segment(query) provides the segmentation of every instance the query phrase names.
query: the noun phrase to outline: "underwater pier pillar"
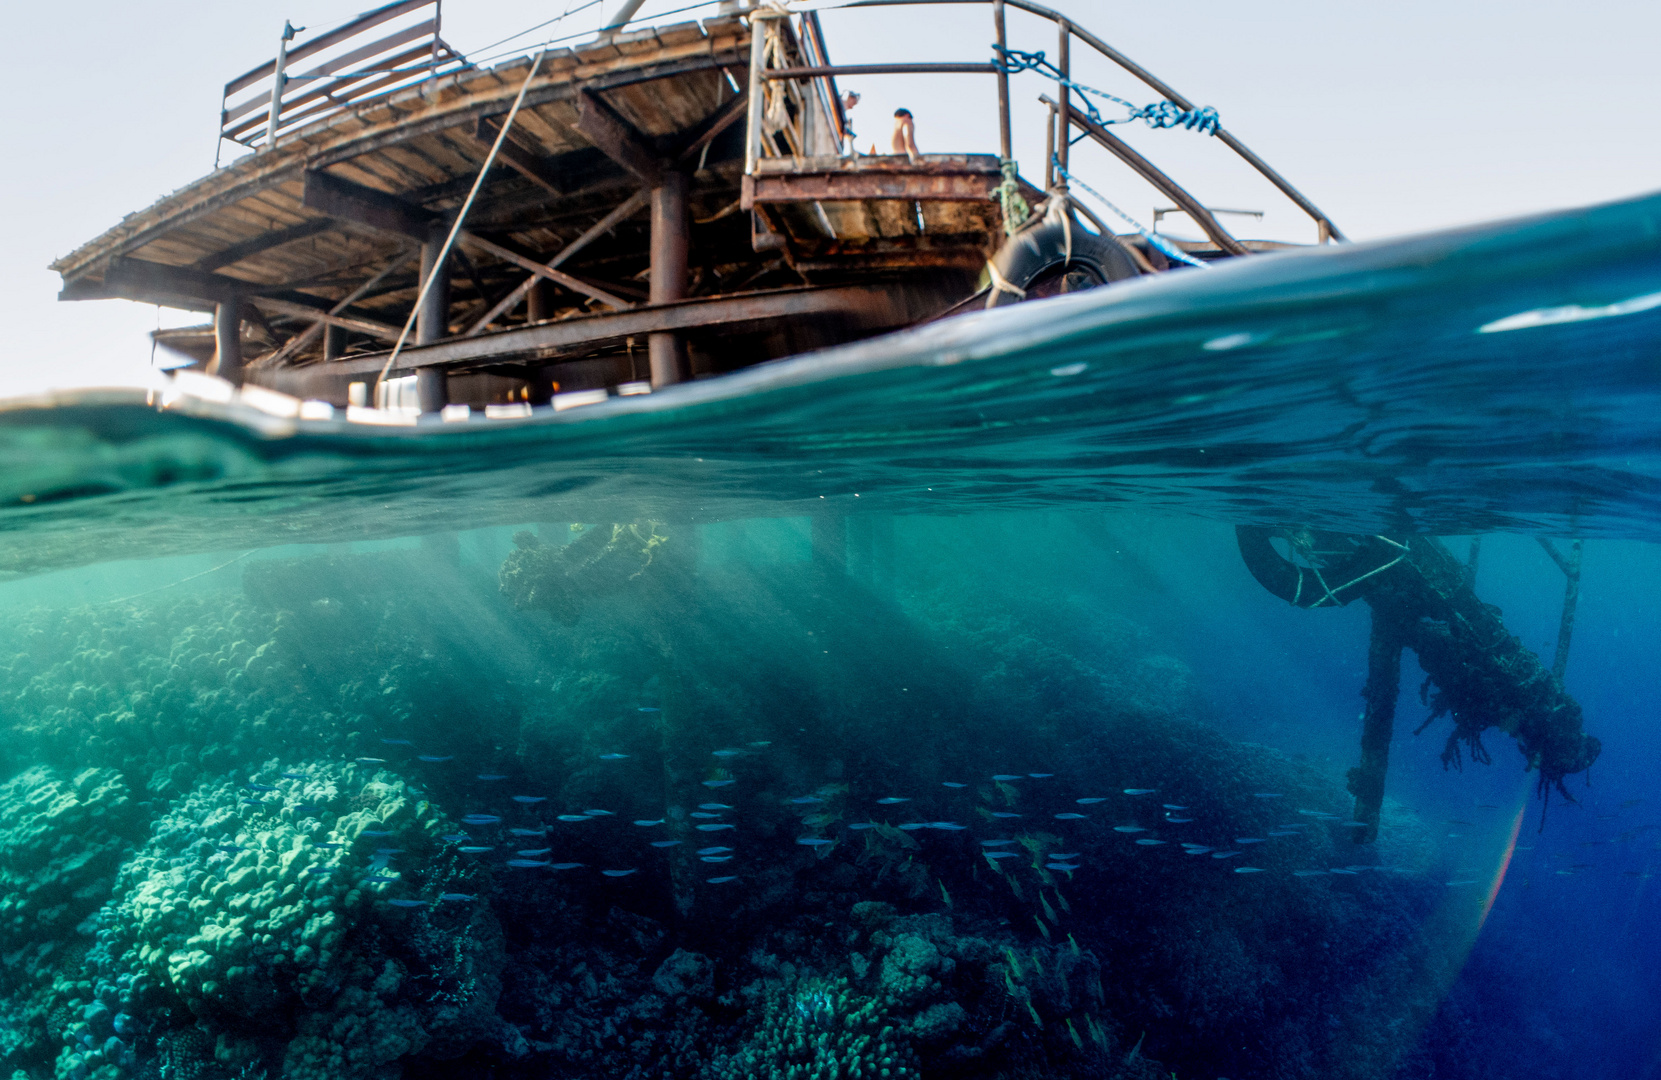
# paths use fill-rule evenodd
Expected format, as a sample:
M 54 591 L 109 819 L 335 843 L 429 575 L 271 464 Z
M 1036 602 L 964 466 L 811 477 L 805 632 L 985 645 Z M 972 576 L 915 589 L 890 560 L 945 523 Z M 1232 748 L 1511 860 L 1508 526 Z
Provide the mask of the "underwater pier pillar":
M 531 286 L 527 295 L 527 317 L 529 322 L 536 323 L 551 318 L 554 313 L 554 290 L 552 282 L 544 278 L 538 278 L 536 282 Z
M 326 326 L 323 331 L 323 358 L 325 362 L 330 362 L 340 359 L 344 353 L 347 342 L 347 332 L 344 328 L 336 326 Z
M 820 513 L 811 518 L 811 549 L 813 562 L 818 569 L 845 572 L 847 563 L 848 519 L 844 514 Z
M 213 324 L 215 339 L 215 353 L 208 369 L 208 373 L 241 385 L 243 362 L 241 344 L 242 303 L 237 300 L 218 302 L 215 307 Z
M 1389 618 L 1374 610 L 1368 655 L 1368 677 L 1362 693 L 1365 702 L 1360 764 L 1348 771 L 1347 788 L 1356 799 L 1353 819 L 1368 826 L 1355 838 L 1358 843 L 1372 842 L 1377 835 L 1388 765 L 1404 644 Z
M 649 302 L 654 305 L 685 299 L 687 289 L 690 230 L 688 207 L 690 176 L 686 172 L 671 168 L 663 170 L 651 190 Z M 690 367 L 684 340 L 674 332 L 656 332 L 648 335 L 648 348 L 652 386 L 659 387 L 681 382 L 690 375 Z
M 450 284 L 447 259 L 441 264 L 439 260 L 448 232 L 448 226 L 436 220 L 429 225 L 427 237 L 420 247 L 420 286 L 426 290 L 417 313 L 416 344 L 431 344 L 449 335 L 447 322 L 450 303 Z M 417 393 L 421 413 L 436 413 L 448 404 L 447 375 L 442 369 L 424 367 L 417 370 Z

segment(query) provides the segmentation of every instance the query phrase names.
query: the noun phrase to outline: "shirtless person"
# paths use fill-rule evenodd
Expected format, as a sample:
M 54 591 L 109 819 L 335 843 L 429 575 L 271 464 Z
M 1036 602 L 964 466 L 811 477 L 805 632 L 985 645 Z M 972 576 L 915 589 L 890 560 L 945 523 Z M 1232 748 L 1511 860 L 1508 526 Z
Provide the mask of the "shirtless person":
M 893 152 L 897 154 L 904 153 L 912 163 L 916 163 L 921 156 L 916 144 L 914 130 L 914 119 L 909 110 L 902 108 L 896 110 L 892 141 Z

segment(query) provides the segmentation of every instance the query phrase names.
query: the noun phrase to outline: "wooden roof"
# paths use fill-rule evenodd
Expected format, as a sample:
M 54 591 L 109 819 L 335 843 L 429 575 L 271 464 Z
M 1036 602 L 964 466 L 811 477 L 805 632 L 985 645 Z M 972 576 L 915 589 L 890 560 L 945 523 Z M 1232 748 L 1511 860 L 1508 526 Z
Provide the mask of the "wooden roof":
M 125 294 L 104 289 L 104 273 L 114 256 L 202 273 L 259 290 L 300 290 L 319 298 L 338 299 L 364 277 L 364 268 L 385 263 L 410 245 L 406 237 L 328 215 L 306 204 L 306 174 L 318 171 L 441 215 L 463 199 L 488 151 L 495 130 L 478 126 L 506 114 L 532 66 L 530 57 L 492 68 L 464 70 L 329 116 L 174 192 L 51 264 L 65 278 L 65 299 Z M 607 191 L 636 186 L 578 127 L 582 93 L 590 92 L 647 139 L 691 130 L 737 96 L 725 69 L 747 65 L 748 29 L 736 16 L 644 30 L 545 56 L 514 125 L 506 152 L 545 169 L 540 185 L 499 167 L 469 219 L 469 226 L 532 253 L 557 248 L 585 228 L 614 201 Z M 553 202 L 543 213 L 524 211 Z

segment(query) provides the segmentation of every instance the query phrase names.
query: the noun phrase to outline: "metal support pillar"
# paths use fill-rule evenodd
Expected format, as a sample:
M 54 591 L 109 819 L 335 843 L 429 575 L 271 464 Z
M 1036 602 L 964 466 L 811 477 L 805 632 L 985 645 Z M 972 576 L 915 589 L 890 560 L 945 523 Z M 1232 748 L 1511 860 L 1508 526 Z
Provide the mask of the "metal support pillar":
M 432 279 L 417 315 L 416 345 L 435 343 L 448 335 L 447 321 L 450 304 L 450 284 L 447 259 L 442 265 L 438 260 L 448 233 L 448 225 L 435 220 L 429 226 L 426 240 L 421 244 L 420 267 L 420 282 L 423 287 Z M 441 368 L 423 368 L 417 370 L 417 393 L 421 413 L 437 413 L 448 403 L 447 376 Z
M 326 326 L 323 332 L 324 339 L 323 346 L 324 354 L 323 358 L 325 362 L 330 362 L 340 359 L 344 353 L 347 340 L 347 332 L 344 328 L 336 326 Z
M 1058 20 L 1059 31 L 1057 67 L 1063 80 L 1058 86 L 1058 97 L 1059 129 L 1056 141 L 1056 156 L 1062 173 L 1070 172 L 1071 121 L 1070 100 L 1070 54 L 1071 26 L 1066 20 Z M 1058 178 L 1062 187 L 1066 186 L 1065 179 Z
M 1549 539 L 1538 538 L 1541 546 L 1565 575 L 1566 581 L 1565 592 L 1553 665 L 1553 673 L 1560 682 L 1565 675 L 1579 595 L 1583 541 L 1574 540 L 1566 558 Z
M 214 314 L 215 354 L 207 372 L 238 385 L 242 382 L 243 360 L 241 346 L 242 301 L 223 301 L 216 304 Z
M 1347 788 L 1356 797 L 1353 819 L 1366 825 L 1366 829 L 1357 829 L 1356 843 L 1370 842 L 1377 837 L 1399 687 L 1403 642 L 1389 619 L 1374 609 L 1368 656 L 1368 678 L 1362 692 L 1365 702 L 1360 764 L 1349 770 Z
M 1000 69 L 996 78 L 999 107 L 1000 156 L 1003 161 L 1012 159 L 1012 144 L 1008 72 L 1004 69 L 1005 57 L 1003 50 L 1006 45 L 1006 30 L 1004 0 L 993 0 L 993 10 L 995 29 L 995 38 L 998 49 L 997 63 Z
M 527 317 L 529 322 L 536 323 L 552 318 L 554 313 L 554 290 L 552 282 L 540 277 L 530 288 L 527 295 Z
M 649 302 L 655 305 L 685 299 L 687 289 L 690 223 L 688 211 L 689 174 L 676 169 L 666 169 L 651 194 L 650 277 Z M 672 385 L 688 378 L 690 371 L 684 340 L 672 331 L 648 334 L 648 350 L 653 387 Z

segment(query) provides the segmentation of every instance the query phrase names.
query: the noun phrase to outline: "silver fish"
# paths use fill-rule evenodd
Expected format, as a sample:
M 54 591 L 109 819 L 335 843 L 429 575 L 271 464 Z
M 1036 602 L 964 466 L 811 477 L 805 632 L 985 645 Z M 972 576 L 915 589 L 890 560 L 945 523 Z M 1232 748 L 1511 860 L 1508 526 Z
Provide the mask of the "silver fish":
M 524 858 L 536 858 L 550 853 L 552 848 L 541 848 L 537 849 L 527 849 L 516 851 L 517 855 Z
M 458 850 L 463 853 L 482 853 L 494 850 L 493 846 L 471 845 L 458 847 Z
M 510 835 L 518 837 L 538 837 L 546 835 L 548 831 L 546 827 L 538 829 L 522 828 L 517 827 L 508 829 Z
M 693 811 L 689 816 L 694 818 L 703 819 L 719 819 L 722 815 L 718 813 L 697 811 Z
M 605 877 L 619 878 L 628 876 L 637 872 L 636 868 L 621 870 L 603 870 L 602 873 Z
M 701 856 L 700 861 L 707 863 L 723 863 L 731 860 L 733 856 Z
M 712 802 L 708 803 L 699 804 L 699 809 L 712 811 L 717 810 L 731 810 L 735 808 L 731 805 Z
M 702 855 L 716 855 L 729 853 L 733 851 L 733 848 L 724 846 L 712 846 L 698 849 L 697 854 Z
M 907 797 L 886 797 L 876 801 L 878 805 L 896 805 L 909 802 L 911 799 Z
M 822 803 L 826 800 L 813 796 L 800 796 L 791 798 L 789 802 L 795 805 L 806 805 Z
M 1046 864 L 1046 869 L 1058 871 L 1074 871 L 1079 869 L 1079 864 L 1068 863 L 1064 862 L 1054 862 Z
M 721 823 L 717 824 L 702 824 L 695 826 L 697 831 L 712 832 L 730 829 L 734 829 L 735 826 L 729 823 Z
M 606 753 L 598 756 L 599 760 L 608 761 L 625 760 L 631 756 L 627 754 L 617 753 Z
M 1018 774 L 995 774 L 991 777 L 994 781 L 1001 782 L 1017 781 L 1026 778 Z
M 995 818 L 1007 819 L 1019 818 L 1023 816 L 1020 813 L 992 811 L 991 816 Z
M 1235 843 L 1241 845 L 1247 845 L 1267 842 L 1265 838 L 1245 837 L 1236 837 L 1234 840 Z
M 1106 801 L 1105 797 L 1086 797 L 1075 800 L 1078 805 L 1094 805 Z
M 1211 857 L 1215 859 L 1224 859 L 1242 854 L 1240 851 L 1215 851 L 1211 853 Z
M 679 840 L 665 840 L 651 842 L 651 846 L 658 848 L 666 848 L 680 845 L 683 842 Z
M 713 756 L 724 759 L 727 759 L 746 755 L 747 751 L 739 749 L 723 749 L 711 752 Z
M 516 795 L 512 797 L 512 801 L 522 805 L 534 805 L 546 801 L 546 797 L 542 797 L 522 795 Z
M 992 840 L 986 840 L 981 842 L 981 846 L 986 847 L 998 847 L 1007 846 L 1017 843 L 1012 839 L 994 839 Z
M 1114 827 L 1114 831 L 1122 833 L 1131 834 L 1148 831 L 1145 828 L 1138 825 L 1122 825 Z
M 1173 823 L 1190 823 L 1195 819 L 1183 817 L 1177 817 L 1167 814 L 1165 817 L 1165 821 Z
M 904 831 L 914 831 L 929 827 L 926 823 L 913 822 L 899 825 L 898 828 Z
M 615 816 L 614 812 L 602 809 L 586 809 L 583 813 L 588 816 L 592 817 Z
M 1142 838 L 1135 841 L 1136 845 L 1149 846 L 1156 846 L 1165 844 L 1166 842 L 1161 840 L 1146 838 Z
M 1264 872 L 1263 868 L 1248 866 L 1234 867 L 1233 872 L 1238 874 L 1247 873 L 1257 873 Z
M 1056 820 L 1082 820 L 1087 819 L 1087 815 L 1071 812 L 1059 813 L 1054 815 Z
M 1187 854 L 1194 855 L 1206 854 L 1212 852 L 1214 849 L 1210 847 L 1201 845 L 1195 845 L 1191 846 L 1185 845 L 1185 850 Z
M 798 845 L 814 847 L 828 845 L 834 843 L 834 841 L 826 838 L 809 837 L 800 837 L 795 841 Z
M 1041 779 L 1054 777 L 1054 773 L 1045 773 L 1033 772 L 1028 774 L 1029 778 Z
M 965 788 L 969 785 L 963 783 L 946 781 L 947 782 L 942 782 L 942 786 L 955 789 L 960 789 Z
M 501 819 L 498 815 L 474 814 L 462 818 L 463 823 L 471 825 L 486 825 L 499 823 Z
M 723 884 L 738 880 L 738 876 L 733 875 L 721 876 L 707 879 L 708 883 L 713 884 Z
M 642 827 L 649 827 L 664 824 L 666 819 L 638 819 L 633 821 L 634 825 Z
M 1053 853 L 1048 857 L 1052 861 L 1069 861 L 1078 858 L 1080 853 Z
M 452 760 L 454 755 L 446 755 L 442 756 L 432 755 L 420 755 L 417 760 L 428 763 L 439 763 Z
M 987 851 L 983 852 L 984 857 L 991 859 L 998 859 L 1019 857 L 1019 852 L 997 850 L 995 851 Z
M 566 814 L 557 816 L 557 820 L 563 822 L 580 822 L 592 820 L 594 819 L 588 815 L 582 814 Z
M 967 826 L 954 823 L 941 821 L 928 823 L 927 827 L 933 829 L 944 831 L 959 831 L 967 829 Z
M 1123 789 L 1123 794 L 1130 796 L 1138 796 L 1156 793 L 1159 789 L 1130 788 Z
M 565 863 L 555 863 L 551 864 L 551 868 L 557 871 L 561 871 L 579 868 L 585 865 L 579 862 L 567 862 Z
M 1189 807 L 1175 804 L 1162 804 L 1164 809 L 1172 811 L 1181 811 L 1189 809 Z
M 449 902 L 459 902 L 472 901 L 476 899 L 476 895 L 456 892 L 446 892 L 439 895 L 439 900 Z
M 527 859 L 516 858 L 505 861 L 507 866 L 518 868 L 537 868 L 550 865 L 549 861 L 545 860 Z
M 421 908 L 427 906 L 427 901 L 406 899 L 391 899 L 386 901 L 387 904 L 394 907 L 410 909 L 415 908 Z
M 386 759 L 374 757 L 360 757 L 355 759 L 353 763 L 366 765 L 375 764 L 384 764 Z
M 727 786 L 735 782 L 730 779 L 718 779 L 716 780 L 707 780 L 702 782 L 703 786 L 711 788 L 717 788 Z

